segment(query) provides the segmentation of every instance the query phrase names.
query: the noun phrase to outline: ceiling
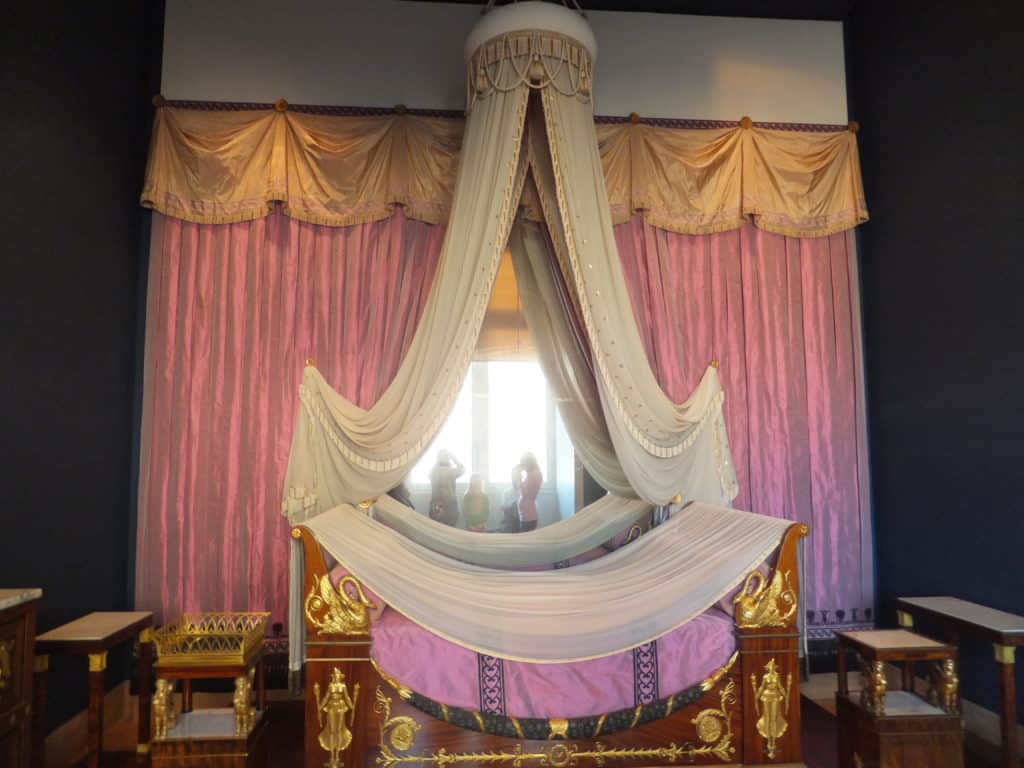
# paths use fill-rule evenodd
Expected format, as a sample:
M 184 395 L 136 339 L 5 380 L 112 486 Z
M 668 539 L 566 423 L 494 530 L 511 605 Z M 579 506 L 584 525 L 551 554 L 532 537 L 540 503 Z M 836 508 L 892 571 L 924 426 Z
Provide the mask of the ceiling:
M 577 0 L 584 10 L 605 10 L 747 17 L 826 20 L 842 20 L 846 18 L 855 0 L 608 0 Z M 453 2 L 483 6 L 487 4 L 486 0 L 413 0 L 420 2 Z M 506 0 L 496 0 L 497 5 L 506 4 Z M 572 6 L 572 0 L 568 0 L 568 4 Z

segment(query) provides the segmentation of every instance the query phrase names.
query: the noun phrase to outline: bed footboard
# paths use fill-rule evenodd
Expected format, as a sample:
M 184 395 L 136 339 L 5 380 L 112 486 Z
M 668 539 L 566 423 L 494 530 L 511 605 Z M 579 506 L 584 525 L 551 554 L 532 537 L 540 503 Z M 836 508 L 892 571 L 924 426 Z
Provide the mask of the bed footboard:
M 376 668 L 371 660 L 370 612 L 374 606 L 357 580 L 348 576 L 334 587 L 322 552 L 312 533 L 301 525 L 292 529 L 292 536 L 301 541 L 305 553 L 304 608 L 306 626 L 305 701 L 305 768 L 431 767 L 488 765 L 497 768 L 604 768 L 691 764 L 729 766 L 800 766 L 800 736 L 797 542 L 808 531 L 802 524 L 789 527 L 770 578 L 752 572 L 735 601 L 737 654 L 684 702 L 672 696 L 647 707 L 600 717 L 523 723 L 509 717 L 500 722 L 477 711 L 454 710 L 422 699 Z
M 798 628 L 799 596 L 798 543 L 808 532 L 807 525 L 795 524 L 785 534 L 773 572 L 766 578 L 757 570 L 748 576 L 741 591 L 734 600 L 734 617 L 740 660 L 743 709 L 743 745 L 744 765 L 803 765 L 801 752 L 799 632 Z

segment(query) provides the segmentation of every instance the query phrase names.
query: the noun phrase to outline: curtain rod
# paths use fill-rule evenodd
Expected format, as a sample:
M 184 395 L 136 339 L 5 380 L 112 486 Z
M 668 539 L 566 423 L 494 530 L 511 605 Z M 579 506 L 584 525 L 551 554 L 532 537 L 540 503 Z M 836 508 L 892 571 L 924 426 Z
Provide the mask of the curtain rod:
M 283 99 L 271 103 L 180 100 L 169 100 L 159 95 L 153 98 L 153 106 L 214 111 L 277 110 L 329 116 L 384 116 L 394 114 L 405 114 L 435 118 L 464 119 L 465 112 L 457 110 L 413 109 L 400 104 L 393 107 L 371 107 L 292 104 Z M 860 126 L 855 120 L 845 124 L 793 123 L 756 121 L 744 116 L 737 120 L 711 120 L 656 117 L 642 117 L 636 113 L 625 116 L 594 116 L 595 123 L 600 124 L 642 123 L 657 127 L 691 129 L 713 129 L 756 126 L 763 129 L 826 133 L 846 131 L 858 132 Z

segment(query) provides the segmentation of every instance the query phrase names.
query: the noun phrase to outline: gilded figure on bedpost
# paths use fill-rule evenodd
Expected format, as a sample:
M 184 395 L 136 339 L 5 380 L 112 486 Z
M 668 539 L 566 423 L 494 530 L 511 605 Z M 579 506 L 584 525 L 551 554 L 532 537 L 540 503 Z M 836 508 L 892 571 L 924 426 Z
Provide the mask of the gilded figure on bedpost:
M 775 566 L 768 577 L 759 569 L 750 573 L 733 601 L 735 630 L 742 660 L 743 756 L 745 765 L 799 764 L 801 760 L 800 742 L 799 665 L 800 632 L 798 627 L 799 597 L 798 544 L 808 533 L 807 525 L 795 524 L 786 529 Z
M 306 636 L 304 653 L 305 699 L 305 768 L 353 768 L 366 765 L 369 743 L 368 727 L 372 721 L 372 699 L 360 695 L 360 690 L 372 690 L 376 676 L 370 663 L 372 610 L 376 607 L 359 580 L 348 573 L 334 584 L 322 550 L 311 531 L 303 526 L 294 526 L 291 532 L 292 537 L 301 543 L 304 557 L 303 602 Z

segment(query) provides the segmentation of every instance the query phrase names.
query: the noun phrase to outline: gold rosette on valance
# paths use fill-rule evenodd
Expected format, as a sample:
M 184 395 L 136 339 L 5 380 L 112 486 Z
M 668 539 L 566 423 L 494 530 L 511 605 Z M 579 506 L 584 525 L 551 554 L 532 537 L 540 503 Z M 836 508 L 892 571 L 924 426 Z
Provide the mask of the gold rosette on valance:
M 205 223 L 227 223 L 260 218 L 279 204 L 287 215 L 313 223 L 344 226 L 387 218 L 398 204 L 408 217 L 436 224 L 447 224 L 465 120 L 403 113 L 375 116 L 320 115 L 282 109 L 217 111 L 166 106 L 158 108 L 141 205 L 184 220 Z M 612 215 L 619 224 L 640 211 L 652 225 L 683 234 L 703 234 L 739 228 L 748 221 L 765 230 L 797 237 L 821 236 L 847 230 L 867 220 L 855 133 L 848 130 L 784 130 L 763 128 L 745 119 L 736 126 L 705 128 L 659 127 L 641 121 L 595 125 Z M 540 219 L 539 205 L 529 194 L 522 202 L 530 218 Z

